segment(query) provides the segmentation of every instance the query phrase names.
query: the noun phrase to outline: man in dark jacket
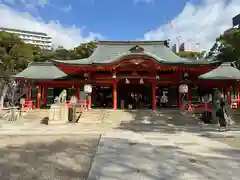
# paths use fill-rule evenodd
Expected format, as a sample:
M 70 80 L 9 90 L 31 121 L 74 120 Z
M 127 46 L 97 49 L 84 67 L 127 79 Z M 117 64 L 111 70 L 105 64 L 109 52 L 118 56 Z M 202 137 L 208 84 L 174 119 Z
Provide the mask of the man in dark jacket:
M 227 122 L 226 115 L 227 117 L 226 107 L 226 103 L 224 99 L 225 98 L 221 98 L 220 103 L 220 108 L 218 109 L 216 113 L 216 117 L 218 118 L 219 127 L 219 131 L 221 131 L 221 127 L 224 127 L 226 131 L 228 130 L 227 127 Z

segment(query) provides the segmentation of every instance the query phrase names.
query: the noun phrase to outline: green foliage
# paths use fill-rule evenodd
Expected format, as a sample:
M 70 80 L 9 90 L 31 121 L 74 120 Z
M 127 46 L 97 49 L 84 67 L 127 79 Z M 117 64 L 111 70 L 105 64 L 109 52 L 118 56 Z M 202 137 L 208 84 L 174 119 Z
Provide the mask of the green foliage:
M 177 55 L 183 58 L 190 58 L 194 59 L 202 57 L 202 56 L 204 53 L 203 51 L 202 53 L 196 52 L 189 52 L 181 51 L 175 54 L 177 54 Z
M 13 34 L 4 31 L 0 31 L 0 76 L 7 79 L 13 74 L 23 70 L 32 62 L 43 62 L 49 60 L 53 58 L 66 60 L 86 58 L 90 56 L 93 52 L 96 47 L 96 42 L 92 42 L 81 44 L 75 48 L 71 50 L 67 50 L 62 48 L 59 48 L 54 51 L 47 51 L 43 50 L 36 46 L 29 44 L 24 43 L 19 37 Z
M 40 60 L 39 58 L 37 61 L 45 61 L 53 58 L 63 60 L 70 60 L 79 59 L 88 58 L 94 51 L 97 45 L 96 42 L 91 41 L 91 42 L 81 44 L 78 46 L 72 49 L 68 50 L 61 47 L 57 49 L 54 51 L 45 51 L 41 52 Z
M 240 65 L 240 28 L 232 28 L 224 33 L 217 38 L 215 43 L 211 49 L 208 55 L 209 57 L 213 57 L 224 62 L 235 62 Z

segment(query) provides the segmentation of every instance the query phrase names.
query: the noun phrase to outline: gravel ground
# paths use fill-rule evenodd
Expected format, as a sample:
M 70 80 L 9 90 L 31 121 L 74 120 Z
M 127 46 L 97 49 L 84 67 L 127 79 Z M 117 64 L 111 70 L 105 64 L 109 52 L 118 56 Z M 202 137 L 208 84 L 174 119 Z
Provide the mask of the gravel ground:
M 3 180 L 86 180 L 90 166 L 98 144 L 99 139 L 99 135 L 81 135 L 79 136 L 10 136 L 0 136 L 0 179 Z
M 231 147 L 238 148 L 240 149 L 240 136 L 228 136 L 224 137 L 213 137 L 209 139 L 215 140 L 220 142 L 225 143 L 231 146 Z

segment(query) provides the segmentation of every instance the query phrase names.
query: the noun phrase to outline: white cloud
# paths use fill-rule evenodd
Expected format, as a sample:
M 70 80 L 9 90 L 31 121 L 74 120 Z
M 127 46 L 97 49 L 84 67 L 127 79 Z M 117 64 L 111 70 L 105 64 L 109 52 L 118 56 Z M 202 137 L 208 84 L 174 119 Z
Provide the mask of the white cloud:
M 205 49 L 209 49 L 213 44 L 218 36 L 226 30 L 232 26 L 232 17 L 240 13 L 240 0 L 202 0 L 202 5 L 196 5 L 189 3 L 187 3 L 181 13 L 174 19 L 168 24 L 163 25 L 156 29 L 146 33 L 143 38 L 147 40 L 165 39 L 169 39 L 176 44 L 176 38 L 180 36 L 180 41 L 195 42 L 200 43 L 200 46 Z
M 38 10 L 39 8 L 43 8 L 47 6 L 49 6 L 59 11 L 65 12 L 66 13 L 71 11 L 72 9 L 71 3 L 63 7 L 59 7 L 53 4 L 51 4 L 49 0 L 0 0 L 0 2 L 11 5 L 18 4 L 22 5 L 23 10 L 26 10 L 30 12 L 28 13 L 34 14 L 38 14 Z
M 154 0 L 134 0 L 134 3 L 137 4 L 141 3 L 150 4 L 154 3 Z
M 59 21 L 55 21 L 45 22 L 39 18 L 35 18 L 28 13 L 23 13 L 16 11 L 5 5 L 0 5 L 0 17 L 8 17 L 6 18 L 2 18 L 0 22 L 0 26 L 3 27 L 10 28 L 14 28 L 33 31 L 41 32 L 45 32 L 50 36 L 51 36 L 53 40 L 53 44 L 56 46 L 60 45 L 68 49 L 78 45 L 82 42 L 85 42 L 97 39 L 101 39 L 103 38 L 100 34 L 91 32 L 87 35 L 83 35 L 83 32 L 84 28 L 78 28 L 74 26 L 70 27 L 65 27 L 61 25 Z

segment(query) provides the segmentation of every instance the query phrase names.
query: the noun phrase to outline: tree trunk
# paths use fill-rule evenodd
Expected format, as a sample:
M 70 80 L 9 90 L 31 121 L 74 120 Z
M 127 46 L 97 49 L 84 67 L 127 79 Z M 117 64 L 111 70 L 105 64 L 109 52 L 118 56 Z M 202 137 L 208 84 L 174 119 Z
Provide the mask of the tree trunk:
M 4 103 L 4 99 L 8 90 L 9 87 L 8 84 L 5 83 L 1 94 L 0 101 L 0 111 L 2 111 Z

